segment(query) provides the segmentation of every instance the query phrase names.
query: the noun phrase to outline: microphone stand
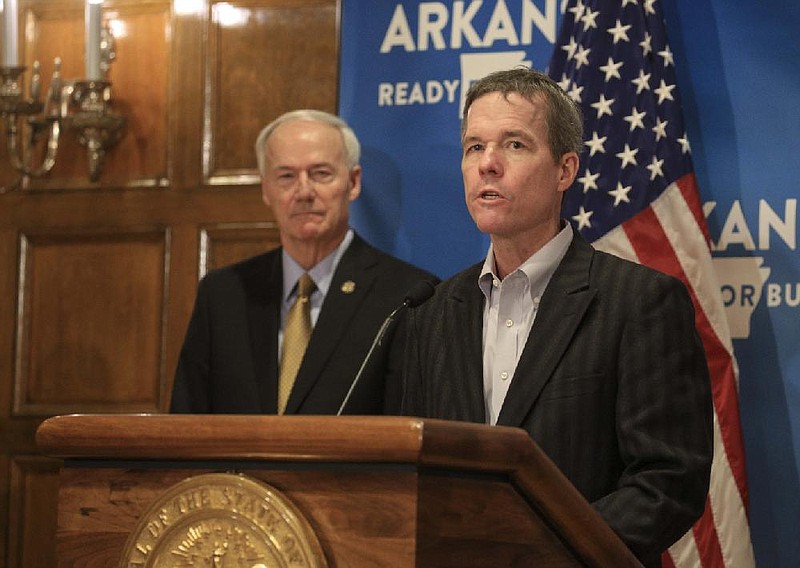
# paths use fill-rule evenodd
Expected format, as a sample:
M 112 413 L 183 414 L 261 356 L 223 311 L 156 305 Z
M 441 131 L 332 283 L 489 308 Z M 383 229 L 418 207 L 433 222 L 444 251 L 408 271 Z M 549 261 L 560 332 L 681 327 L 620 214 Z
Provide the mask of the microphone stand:
M 386 332 L 398 313 L 407 308 L 419 306 L 434 294 L 434 285 L 426 279 L 417 283 L 408 293 L 405 297 L 402 304 L 393 310 L 384 321 L 373 341 L 341 405 L 335 416 L 340 416 L 348 403 L 355 388 L 359 382 L 363 373 L 375 350 L 381 343 Z
M 394 320 L 396 314 L 410 305 L 411 301 L 407 297 L 401 306 L 394 309 L 384 321 L 368 351 L 342 403 L 335 416 L 340 416 L 344 410 L 351 397 L 351 396 L 375 350 L 381 343 L 388 328 Z

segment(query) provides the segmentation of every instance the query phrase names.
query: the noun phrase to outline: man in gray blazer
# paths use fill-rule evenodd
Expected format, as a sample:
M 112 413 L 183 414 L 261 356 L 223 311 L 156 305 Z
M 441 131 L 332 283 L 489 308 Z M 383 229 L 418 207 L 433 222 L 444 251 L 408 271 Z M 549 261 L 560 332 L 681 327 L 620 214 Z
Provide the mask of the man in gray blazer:
M 320 111 L 302 110 L 284 114 L 263 129 L 255 145 L 262 182 L 262 198 L 276 216 L 282 247 L 210 273 L 201 280 L 193 313 L 177 367 L 170 410 L 177 413 L 306 414 L 335 414 L 339 410 L 384 319 L 399 305 L 412 287 L 422 279 L 435 280 L 434 276 L 374 248 L 349 228 L 349 205 L 361 191 L 360 145 L 354 133 L 340 118 Z M 396 325 L 370 358 L 343 412 L 350 414 L 377 414 L 398 412 L 404 331 L 395 342 Z M 279 363 L 287 314 L 297 294 L 297 281 L 306 272 L 316 286 L 309 299 L 312 333 L 284 407 L 279 410 L 278 391 Z
M 403 414 L 521 427 L 527 432 L 646 566 L 660 566 L 660 554 L 685 533 L 702 514 L 706 501 L 712 456 L 712 407 L 708 370 L 703 348 L 695 329 L 693 305 L 685 287 L 672 277 L 593 249 L 559 217 L 562 196 L 575 180 L 582 143 L 581 111 L 548 76 L 530 70 L 516 69 L 492 74 L 474 84 L 467 93 L 462 128 L 462 168 L 467 206 L 479 229 L 492 237 L 486 260 L 440 284 L 433 298 L 409 313 Z

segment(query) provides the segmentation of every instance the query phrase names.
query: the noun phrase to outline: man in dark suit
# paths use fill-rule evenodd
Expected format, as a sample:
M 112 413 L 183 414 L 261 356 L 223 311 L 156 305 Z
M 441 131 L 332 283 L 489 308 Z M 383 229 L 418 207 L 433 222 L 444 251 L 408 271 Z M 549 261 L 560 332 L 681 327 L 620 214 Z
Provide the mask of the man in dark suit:
M 712 405 L 705 353 L 695 328 L 693 305 L 685 287 L 672 277 L 593 249 L 560 218 L 561 197 L 575 180 L 582 143 L 581 111 L 548 76 L 530 70 L 516 69 L 492 74 L 474 84 L 467 93 L 462 130 L 462 168 L 467 206 L 479 229 L 492 237 L 486 260 L 438 285 L 434 298 L 409 313 L 403 414 L 521 427 L 525 429 L 646 566 L 660 566 L 660 554 L 685 533 L 702 514 L 706 501 L 712 456 Z
M 280 232 L 281 248 L 207 274 L 199 284 L 196 302 L 178 364 L 171 402 L 171 412 L 198 413 L 335 414 L 339 410 L 384 319 L 401 303 L 411 287 L 422 279 L 435 280 L 434 276 L 375 249 L 349 228 L 349 205 L 361 192 L 360 146 L 354 133 L 340 118 L 320 111 L 303 110 L 284 114 L 262 130 L 255 145 L 262 181 L 262 200 L 274 213 Z M 391 341 L 396 328 L 391 328 L 380 348 L 373 353 L 343 411 L 350 414 L 377 414 L 399 410 L 403 340 Z M 290 309 L 299 294 L 297 282 L 303 274 L 310 276 L 314 288 L 307 301 L 306 325 L 313 328 L 301 361 L 279 400 L 281 352 L 287 343 L 285 331 Z

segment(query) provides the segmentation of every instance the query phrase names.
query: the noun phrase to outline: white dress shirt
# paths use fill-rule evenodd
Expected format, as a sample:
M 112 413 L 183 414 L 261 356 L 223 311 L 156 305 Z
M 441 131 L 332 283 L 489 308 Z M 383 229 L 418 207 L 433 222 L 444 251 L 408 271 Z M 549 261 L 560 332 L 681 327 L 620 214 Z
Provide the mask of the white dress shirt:
M 484 397 L 487 424 L 496 424 L 504 401 L 521 355 L 534 322 L 541 298 L 553 274 L 569 248 L 573 235 L 571 225 L 567 222 L 565 227 L 543 247 L 502 280 L 497 275 L 493 247 L 490 245 L 478 283 L 485 297 L 483 321 L 483 361 Z

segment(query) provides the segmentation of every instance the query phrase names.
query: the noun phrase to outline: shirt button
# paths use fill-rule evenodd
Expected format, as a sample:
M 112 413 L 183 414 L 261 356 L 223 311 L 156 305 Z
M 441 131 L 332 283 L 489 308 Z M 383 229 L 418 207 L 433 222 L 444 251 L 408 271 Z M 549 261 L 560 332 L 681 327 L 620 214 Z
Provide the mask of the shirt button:
M 507 319 L 505 323 L 506 327 L 512 327 L 514 324 L 513 320 L 509 319 Z
M 504 371 L 500 373 L 500 378 L 503 380 L 507 380 L 509 376 L 509 373 L 506 371 Z

